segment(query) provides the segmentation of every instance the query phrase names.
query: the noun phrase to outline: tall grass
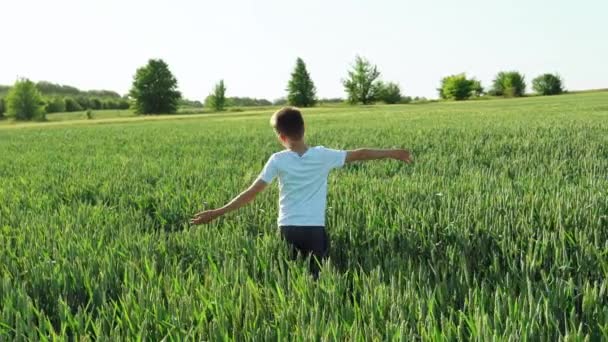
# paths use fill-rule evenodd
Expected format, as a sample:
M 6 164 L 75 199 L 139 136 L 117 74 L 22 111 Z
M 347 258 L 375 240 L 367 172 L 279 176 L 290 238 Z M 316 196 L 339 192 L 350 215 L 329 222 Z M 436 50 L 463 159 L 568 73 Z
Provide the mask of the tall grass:
M 399 146 L 411 148 L 417 161 L 411 167 L 389 161 L 347 166 L 331 175 L 327 219 L 332 255 L 317 283 L 311 279 L 303 261 L 289 262 L 276 228 L 276 186 L 264 192 L 252 205 L 209 226 L 191 228 L 186 220 L 201 207 L 220 205 L 253 180 L 270 154 L 279 149 L 268 123 L 268 114 L 232 118 L 0 130 L 0 340 L 29 340 L 59 338 L 113 340 L 135 339 L 250 340 L 380 340 L 445 339 L 510 340 L 608 339 L 608 111 L 605 94 L 582 94 L 562 97 L 431 105 L 312 110 L 306 112 L 309 143 L 341 148 L 369 146 Z

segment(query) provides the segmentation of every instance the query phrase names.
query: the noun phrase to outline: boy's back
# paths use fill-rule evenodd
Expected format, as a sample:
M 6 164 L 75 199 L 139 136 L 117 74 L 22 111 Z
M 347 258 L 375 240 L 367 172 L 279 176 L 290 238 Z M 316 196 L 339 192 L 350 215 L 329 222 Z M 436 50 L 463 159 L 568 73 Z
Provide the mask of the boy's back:
M 287 107 L 277 111 L 270 120 L 279 140 L 286 150 L 273 154 L 258 177 L 252 185 L 223 207 L 198 213 L 191 221 L 194 224 L 208 223 L 218 217 L 243 206 L 252 201 L 259 192 L 263 191 L 274 178 L 279 177 L 280 196 L 279 201 L 280 206 L 278 222 L 282 237 L 286 240 L 292 250 L 293 257 L 298 253 L 314 256 L 310 261 L 310 266 L 313 276 L 317 277 L 319 269 L 317 261 L 324 259 L 327 255 L 329 244 L 328 236 L 325 229 L 325 213 L 327 190 L 327 178 L 330 171 L 349 162 L 389 158 L 406 162 L 411 162 L 408 150 L 396 149 L 389 150 L 361 149 L 346 151 L 328 149 L 321 146 L 309 148 L 304 141 L 304 121 L 298 108 Z
M 322 146 L 308 148 L 302 155 L 290 150 L 286 150 L 276 153 L 271 156 L 258 177 L 267 184 L 271 183 L 274 178 L 278 176 L 279 180 L 279 209 L 278 226 L 325 226 L 325 212 L 327 192 L 327 178 L 330 170 L 344 166 L 347 151 L 328 149 Z

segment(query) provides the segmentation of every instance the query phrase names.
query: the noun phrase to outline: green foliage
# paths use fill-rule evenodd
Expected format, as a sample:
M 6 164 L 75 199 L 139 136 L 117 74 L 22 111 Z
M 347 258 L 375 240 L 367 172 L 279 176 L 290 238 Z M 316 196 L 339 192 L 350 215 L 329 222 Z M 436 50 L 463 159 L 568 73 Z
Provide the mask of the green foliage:
M 117 107 L 115 109 L 125 110 L 130 108 L 130 103 L 128 99 L 126 98 L 122 98 L 115 103 L 117 103 Z
M 296 61 L 296 65 L 287 86 L 287 100 L 290 105 L 300 107 L 313 107 L 316 103 L 316 89 L 304 62 L 299 56 Z
M 288 102 L 286 98 L 285 97 L 281 97 L 281 98 L 276 99 L 273 101 L 273 105 L 278 106 L 284 106 L 288 104 Z
M 44 106 L 44 102 L 40 93 L 33 82 L 25 78 L 17 81 L 10 90 L 6 98 L 7 108 L 7 115 L 13 117 L 17 120 L 44 120 L 45 116 Z
M 88 97 L 109 98 L 120 98 L 119 94 L 113 91 L 107 90 L 95 90 L 83 91 L 75 87 L 66 85 L 62 85 L 49 82 L 45 81 L 41 81 L 35 84 L 40 92 L 44 95 L 49 96 L 53 95 L 66 96 L 75 96 L 73 97 L 82 96 Z
M 176 112 L 181 94 L 177 89 L 177 81 L 169 69 L 168 65 L 161 59 L 151 59 L 146 66 L 137 69 L 131 90 L 129 95 L 135 100 L 134 107 L 137 114 L 170 114 Z
M 393 82 L 386 83 L 380 82 L 378 84 L 379 93 L 378 91 L 378 100 L 379 100 L 387 104 L 396 104 L 401 102 L 402 98 L 401 91 L 399 85 Z
M 92 99 L 88 97 L 84 96 L 79 96 L 75 98 L 75 99 L 83 110 L 92 108 Z
M 6 103 L 4 98 L 2 97 L 0 97 L 0 118 L 2 118 L 6 110 Z
M 86 108 L 88 108 L 96 110 L 104 109 L 104 105 L 100 99 L 96 98 L 92 98 L 89 102 L 89 107 Z
M 0 85 L 0 95 L 1 95 L 0 97 L 4 97 L 8 92 L 10 90 L 10 86 Z
M 227 99 L 227 106 L 245 107 L 260 106 L 271 106 L 272 104 L 273 103 L 266 99 L 261 99 L 245 97 L 230 97 L 228 98 Z
M 214 87 L 213 93 L 208 96 L 205 100 L 205 107 L 213 109 L 215 111 L 221 111 L 225 110 L 226 104 L 226 88 L 223 80 L 220 80 Z
M 80 103 L 73 98 L 71 97 L 67 97 L 64 99 L 65 105 L 65 111 L 70 112 L 81 111 L 84 109 L 80 104 Z
M 54 96 L 55 97 L 47 98 L 46 101 L 46 108 L 45 106 L 46 113 L 55 113 L 64 112 L 66 111 L 66 107 L 64 99 L 60 97 Z
M 307 273 L 305 261 L 287 262 L 287 250 L 276 231 L 278 185 L 276 180 L 249 205 L 205 227 L 188 227 L 188 218 L 202 208 L 220 206 L 249 185 L 272 153 L 282 150 L 267 122 L 272 110 L 259 114 L 257 110 L 233 119 L 141 120 L 136 124 L 75 125 L 0 130 L 0 340 L 11 341 L 457 341 L 603 341 L 608 323 L 608 256 L 605 245 L 608 240 L 608 169 L 606 92 L 511 101 L 447 102 L 426 106 L 335 107 L 318 110 L 324 114 L 305 115 L 311 143 L 342 149 L 401 146 L 411 148 L 416 162 L 408 166 L 390 160 L 350 164 L 329 174 L 326 222 L 330 239 L 329 260 L 316 283 Z
M 379 81 L 380 73 L 375 65 L 373 65 L 367 60 L 359 56 L 357 56 L 352 70 L 348 71 L 348 78 L 342 81 L 348 97 L 348 101 L 352 104 L 360 103 L 365 105 L 370 104 L 377 100 L 379 90 Z
M 92 110 L 88 109 L 86 112 L 86 115 L 87 119 L 91 120 L 92 118 L 93 120 L 93 114 Z
M 532 81 L 532 85 L 535 92 L 542 95 L 557 95 L 562 93 L 563 91 L 562 79 L 559 75 L 546 73 L 537 77 Z
M 453 75 L 445 77 L 441 80 L 441 85 L 438 91 L 441 98 L 451 100 L 464 100 L 468 99 L 472 96 L 479 96 L 484 92 L 479 81 L 475 79 L 468 79 L 464 73 Z
M 200 101 L 196 100 L 189 100 L 184 98 L 180 98 L 179 102 L 178 100 L 178 105 L 181 107 L 187 107 L 202 108 L 204 105 Z
M 346 101 L 345 99 L 341 98 L 337 97 L 339 98 L 322 98 L 318 100 L 318 103 L 321 104 L 338 104 L 345 103 Z
M 522 97 L 525 93 L 526 85 L 524 76 L 519 73 L 515 71 L 510 71 L 506 72 L 499 72 L 493 82 L 493 86 L 490 95 L 509 97 Z

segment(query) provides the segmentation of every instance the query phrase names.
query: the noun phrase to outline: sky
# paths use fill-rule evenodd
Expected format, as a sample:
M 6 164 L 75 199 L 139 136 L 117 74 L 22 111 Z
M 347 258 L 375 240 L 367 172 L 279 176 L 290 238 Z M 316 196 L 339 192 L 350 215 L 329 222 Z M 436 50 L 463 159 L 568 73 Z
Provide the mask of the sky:
M 487 87 L 497 72 L 503 70 L 517 70 L 524 74 L 528 83 L 537 75 L 548 72 L 561 74 L 568 90 L 608 88 L 608 0 L 415 0 L 305 0 L 299 1 L 281 0 L 3 0 L 0 6 L 0 84 L 10 85 L 19 77 L 75 86 L 83 90 L 108 89 L 124 94 L 129 90 L 135 70 L 152 58 L 164 58 L 177 79 L 179 88 L 187 99 L 204 100 L 218 80 L 225 79 L 228 96 L 244 96 L 273 99 L 285 96 L 285 89 L 297 57 L 303 58 L 315 83 L 319 97 L 345 97 L 341 81 L 358 54 L 377 65 L 383 80 L 399 83 L 405 95 L 436 98 L 439 81 L 444 76 L 463 72 L 480 80 Z

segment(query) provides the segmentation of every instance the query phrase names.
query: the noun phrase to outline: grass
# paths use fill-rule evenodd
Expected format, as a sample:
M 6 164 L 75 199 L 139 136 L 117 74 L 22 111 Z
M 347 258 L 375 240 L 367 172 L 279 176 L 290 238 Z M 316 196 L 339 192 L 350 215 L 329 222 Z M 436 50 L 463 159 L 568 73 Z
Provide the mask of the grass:
M 317 108 L 305 111 L 309 142 L 337 148 L 372 146 L 411 148 L 417 162 L 409 167 L 390 161 L 351 165 L 330 175 L 327 220 L 331 243 L 330 260 L 316 283 L 308 276 L 304 262 L 291 263 L 276 230 L 276 184 L 249 206 L 206 227 L 189 227 L 186 220 L 197 210 L 222 204 L 253 180 L 269 156 L 280 148 L 267 122 L 271 111 L 155 118 L 110 118 L 102 126 L 83 121 L 5 126 L 0 131 L 0 312 L 0 341 L 57 338 L 115 340 L 135 339 L 252 340 L 403 340 L 424 339 L 599 340 L 608 338 L 608 97 L 606 93 L 423 105 Z

